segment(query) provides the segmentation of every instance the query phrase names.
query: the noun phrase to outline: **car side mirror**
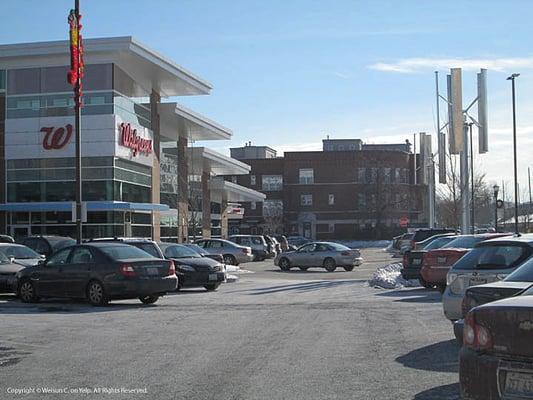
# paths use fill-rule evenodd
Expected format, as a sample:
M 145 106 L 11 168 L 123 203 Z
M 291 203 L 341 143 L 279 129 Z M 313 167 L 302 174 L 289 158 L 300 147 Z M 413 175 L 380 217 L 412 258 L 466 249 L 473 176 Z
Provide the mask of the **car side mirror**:
M 9 260 L 12 264 L 15 260 L 15 257 L 11 257 L 13 256 L 9 257 Z

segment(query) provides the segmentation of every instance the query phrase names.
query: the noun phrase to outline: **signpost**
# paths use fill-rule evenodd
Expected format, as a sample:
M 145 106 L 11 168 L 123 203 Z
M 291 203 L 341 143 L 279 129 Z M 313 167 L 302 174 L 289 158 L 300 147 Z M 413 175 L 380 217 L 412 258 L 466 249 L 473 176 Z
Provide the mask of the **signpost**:
M 70 11 L 68 17 L 70 45 L 70 69 L 67 75 L 67 80 L 74 88 L 75 112 L 75 128 L 76 148 L 75 155 L 76 177 L 75 185 L 76 217 L 76 238 L 78 245 L 82 240 L 82 190 L 81 167 L 81 123 L 82 91 L 82 84 L 81 80 L 84 72 L 83 53 L 83 48 L 81 32 L 81 16 L 79 12 L 79 0 L 75 0 L 75 8 Z

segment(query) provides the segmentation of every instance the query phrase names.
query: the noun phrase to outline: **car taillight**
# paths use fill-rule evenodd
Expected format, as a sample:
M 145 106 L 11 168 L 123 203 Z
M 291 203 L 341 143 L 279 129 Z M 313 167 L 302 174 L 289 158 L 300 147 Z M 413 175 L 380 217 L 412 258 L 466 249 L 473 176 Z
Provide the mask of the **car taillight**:
M 137 276 L 137 274 L 133 267 L 129 264 L 121 264 L 119 268 L 119 271 L 123 276 L 128 277 L 133 277 Z
M 466 346 L 471 348 L 475 350 L 488 350 L 492 348 L 492 337 L 489 330 L 485 327 L 476 323 L 474 314 L 470 312 L 465 319 L 463 335 L 463 341 Z
M 245 249 L 242 249 L 242 252 L 246 254 L 249 254 L 250 252 L 251 251 L 247 248 L 243 248 Z
M 174 275 L 176 271 L 175 265 L 173 261 L 171 259 L 170 262 L 168 273 L 168 276 Z

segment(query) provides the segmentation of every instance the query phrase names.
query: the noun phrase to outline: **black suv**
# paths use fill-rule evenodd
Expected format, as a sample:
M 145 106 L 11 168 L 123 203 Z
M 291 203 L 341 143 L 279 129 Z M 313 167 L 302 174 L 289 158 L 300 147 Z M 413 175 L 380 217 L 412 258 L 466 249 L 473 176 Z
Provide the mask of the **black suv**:
M 164 254 L 156 242 L 149 239 L 143 238 L 121 237 L 114 237 L 112 238 L 103 238 L 91 239 L 87 241 L 88 243 L 109 242 L 114 242 L 123 243 L 134 246 L 144 251 L 157 258 L 165 258 Z
M 69 237 L 55 236 L 49 235 L 51 236 L 46 235 L 44 236 L 32 236 L 24 237 L 17 242 L 30 248 L 39 254 L 43 255 L 48 258 L 54 253 L 59 250 L 68 246 L 76 244 L 75 240 Z

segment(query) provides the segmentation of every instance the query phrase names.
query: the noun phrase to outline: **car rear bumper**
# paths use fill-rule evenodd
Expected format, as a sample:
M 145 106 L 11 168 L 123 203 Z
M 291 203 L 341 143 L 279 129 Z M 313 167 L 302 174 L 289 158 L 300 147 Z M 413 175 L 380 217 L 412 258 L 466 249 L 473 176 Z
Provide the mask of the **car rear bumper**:
M 462 318 L 462 304 L 463 294 L 456 295 L 452 293 L 448 287 L 445 291 L 442 297 L 442 301 L 444 314 L 446 318 L 452 321 L 458 320 Z
M 226 278 L 226 274 L 223 272 L 218 272 L 201 271 L 199 272 L 186 272 L 179 275 L 180 282 L 180 286 L 185 287 L 195 287 L 204 286 L 210 284 L 215 284 L 219 283 L 224 282 Z
M 446 285 L 446 277 L 449 270 L 450 270 L 451 266 L 424 266 L 420 272 L 421 277 L 427 282 L 437 285 Z
M 237 262 L 241 264 L 253 261 L 254 257 L 253 254 L 246 254 L 242 253 L 242 254 L 235 255 Z
M 252 255 L 254 256 L 254 260 L 259 260 L 263 259 L 268 258 L 268 253 L 264 250 L 256 250 L 252 249 Z
M 111 282 L 106 285 L 106 289 L 111 298 L 116 298 L 135 297 L 154 294 L 164 294 L 164 293 L 176 290 L 178 283 L 178 279 L 176 275 L 167 276 L 158 278 L 145 278 L 141 277 L 132 279 L 128 279 L 118 282 Z
M 414 279 L 419 279 L 420 277 L 420 267 L 407 267 L 409 268 L 404 268 L 401 270 L 401 274 L 403 278 L 407 280 Z
M 15 274 L 11 275 L 0 275 L 0 292 L 16 292 L 17 288 L 18 279 L 17 279 Z
M 477 400 L 500 399 L 498 392 L 497 374 L 499 359 L 493 356 L 484 355 L 464 346 L 460 352 L 459 370 L 460 388 L 461 394 L 463 399 Z

